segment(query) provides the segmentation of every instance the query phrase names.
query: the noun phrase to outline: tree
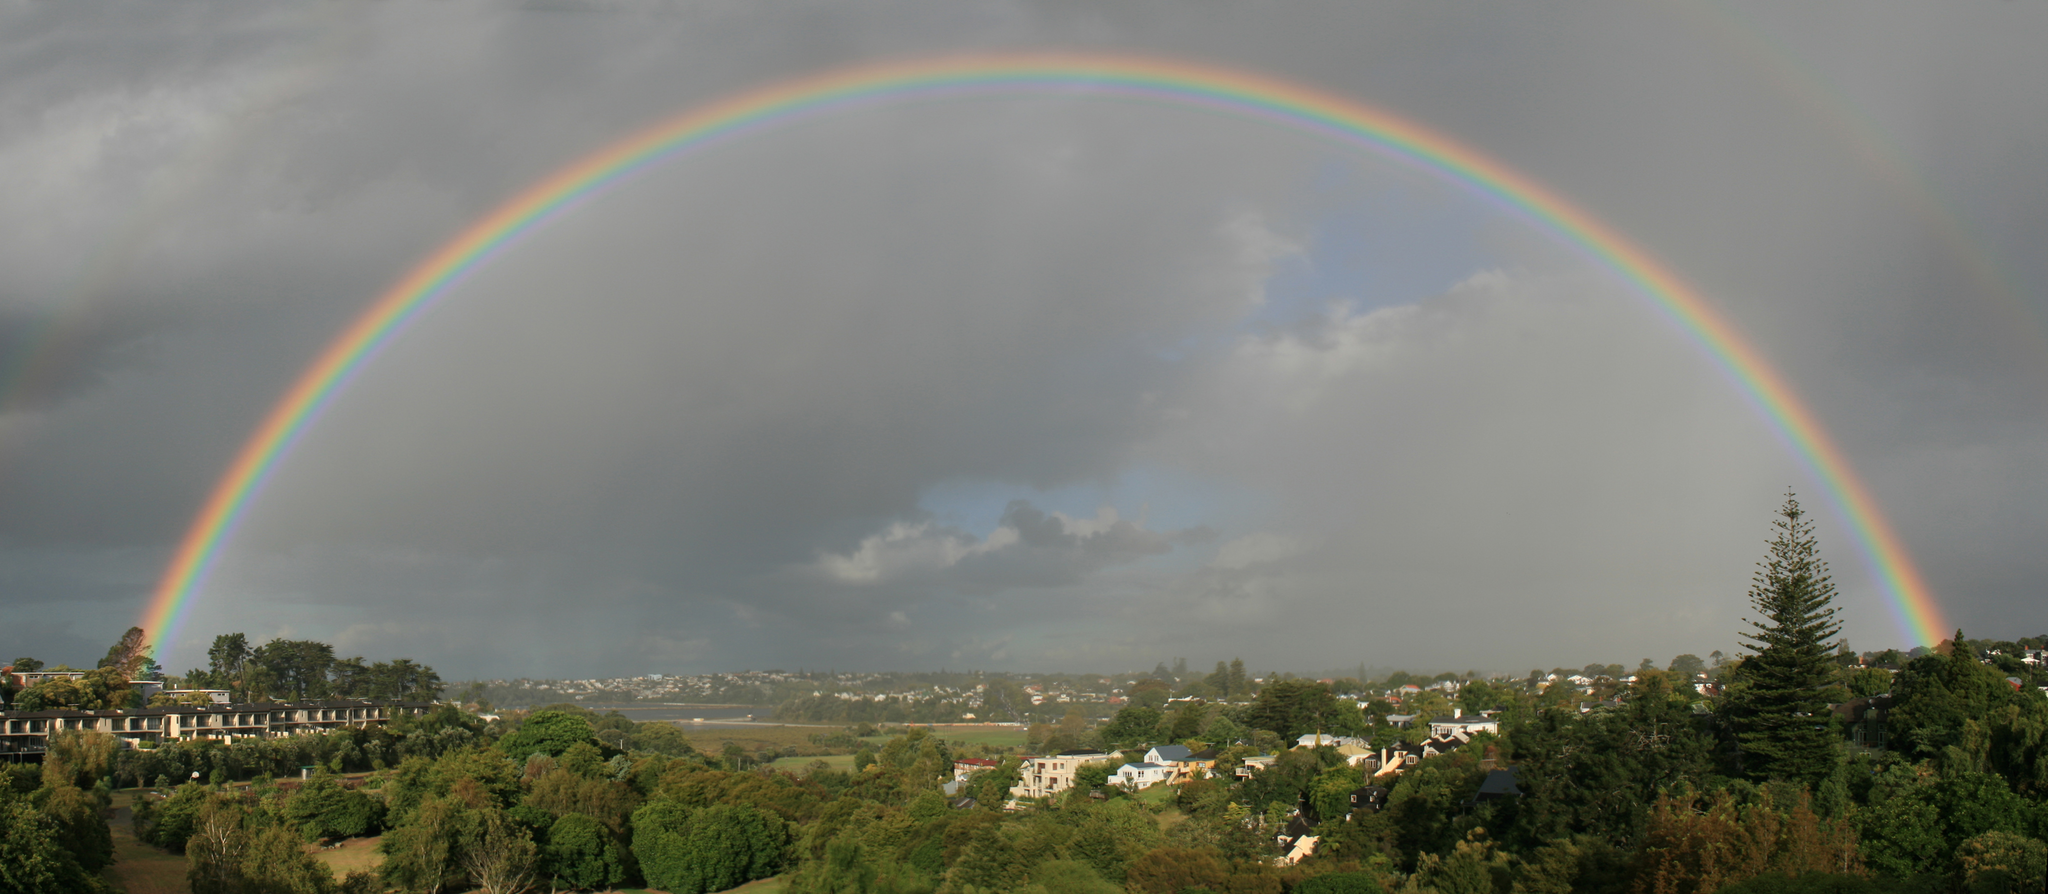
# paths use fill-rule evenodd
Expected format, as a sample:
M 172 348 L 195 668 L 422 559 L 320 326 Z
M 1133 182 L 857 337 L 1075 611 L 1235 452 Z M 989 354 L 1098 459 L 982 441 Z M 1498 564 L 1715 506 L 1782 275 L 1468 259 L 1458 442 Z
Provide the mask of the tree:
M 147 643 L 143 629 L 139 627 L 130 627 L 115 645 L 110 648 L 107 654 L 96 667 L 118 669 L 124 682 L 139 678 L 142 671 L 150 656 L 151 646 Z
M 1130 705 L 1121 709 L 1110 722 L 1100 728 L 1099 735 L 1105 745 L 1113 747 L 1138 744 L 1150 740 L 1159 725 L 1162 714 L 1153 708 L 1136 705 Z
M 486 894 L 523 894 L 539 879 L 537 848 L 530 835 L 503 811 L 495 808 L 478 810 L 478 831 L 469 845 L 461 850 L 459 862 L 473 883 Z
M 682 894 L 727 890 L 754 879 L 767 877 L 779 871 L 789 844 L 789 830 L 777 815 L 748 806 L 713 805 L 696 811 L 675 801 L 655 800 L 633 814 L 633 847 L 649 886 Z
M 11 788 L 0 786 L 0 894 L 66 894 L 103 890 L 80 865 L 78 859 L 66 849 L 57 820 L 35 808 L 28 797 L 16 794 Z
M 412 814 L 410 822 L 384 835 L 377 847 L 385 858 L 380 871 L 386 883 L 404 890 L 437 894 L 451 884 L 461 879 L 463 870 L 458 863 L 464 836 L 464 809 L 452 799 L 435 797 L 424 800 Z
M 545 710 L 536 712 L 527 718 L 516 731 L 502 738 L 498 744 L 499 749 L 518 760 L 534 753 L 541 753 L 558 758 L 576 744 L 593 741 L 594 730 L 588 719 L 580 715 L 563 711 Z
M 243 682 L 244 672 L 251 653 L 245 633 L 237 633 L 217 635 L 208 652 L 211 671 L 210 677 L 220 683 Z
M 1674 657 L 1668 667 L 1669 672 L 1678 677 L 1680 682 L 1689 683 L 1699 674 L 1706 670 L 1706 663 L 1696 655 L 1686 653 Z
M 293 699 L 325 697 L 329 691 L 328 673 L 334 662 L 332 645 L 315 641 L 297 641 L 274 639 L 255 650 L 252 657 L 253 662 L 274 678 L 281 694 Z M 255 676 L 245 668 L 245 676 Z
M 601 890 L 612 888 L 625 881 L 625 860 L 617 843 L 597 820 L 579 813 L 569 813 L 554 821 L 548 833 L 544 864 L 547 875 L 571 888 Z
M 1740 770 L 1759 779 L 1784 779 L 1812 785 L 1832 773 L 1838 757 L 1828 702 L 1837 673 L 1829 644 L 1841 629 L 1832 602 L 1834 591 L 1825 561 L 1820 559 L 1813 527 L 1795 498 L 1789 494 L 1774 525 L 1778 532 L 1754 577 L 1749 599 L 1760 618 L 1746 620 L 1755 633 L 1742 632 L 1756 653 L 1741 660 L 1726 699 L 1726 713 L 1738 740 Z
M 1245 713 L 1244 722 L 1253 728 L 1272 731 L 1284 739 L 1292 740 L 1303 734 L 1331 730 L 1329 725 L 1338 715 L 1338 704 L 1326 686 L 1317 682 L 1301 680 L 1288 680 L 1272 684 L 1260 691 L 1254 703 Z

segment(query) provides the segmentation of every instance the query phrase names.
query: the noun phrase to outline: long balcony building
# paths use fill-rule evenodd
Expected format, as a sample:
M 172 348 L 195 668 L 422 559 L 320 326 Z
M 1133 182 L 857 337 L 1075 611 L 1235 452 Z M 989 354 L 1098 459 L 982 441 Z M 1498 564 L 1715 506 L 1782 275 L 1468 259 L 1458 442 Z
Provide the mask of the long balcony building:
M 186 706 L 113 710 L 58 710 L 0 713 L 0 758 L 45 753 L 50 735 L 70 730 L 97 730 L 114 736 L 133 748 L 139 744 L 206 738 L 227 742 L 245 738 L 279 737 L 338 728 L 382 725 L 399 716 L 422 715 L 436 706 L 425 702 L 336 700 L 315 702 Z

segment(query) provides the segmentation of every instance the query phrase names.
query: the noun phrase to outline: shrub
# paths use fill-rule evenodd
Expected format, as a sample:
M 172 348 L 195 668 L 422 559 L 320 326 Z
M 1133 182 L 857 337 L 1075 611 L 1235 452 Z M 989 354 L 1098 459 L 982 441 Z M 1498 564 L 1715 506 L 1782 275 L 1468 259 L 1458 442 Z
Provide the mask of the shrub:
M 1385 894 L 1385 890 L 1375 878 L 1367 873 L 1351 872 L 1338 872 L 1308 878 L 1294 888 L 1294 894 Z

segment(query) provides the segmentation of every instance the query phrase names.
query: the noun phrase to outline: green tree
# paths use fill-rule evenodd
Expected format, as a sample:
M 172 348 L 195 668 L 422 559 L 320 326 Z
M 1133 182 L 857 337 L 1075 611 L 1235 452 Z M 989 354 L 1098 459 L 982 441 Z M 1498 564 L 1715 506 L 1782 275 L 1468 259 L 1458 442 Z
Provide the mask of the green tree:
M 1113 719 L 1099 729 L 1098 734 L 1104 744 L 1113 747 L 1134 745 L 1151 741 L 1155 734 L 1162 716 L 1161 712 L 1153 708 L 1138 705 L 1129 705 L 1119 710 Z
M 1682 682 L 1689 683 L 1699 674 L 1704 672 L 1707 668 L 1706 662 L 1694 654 L 1686 653 L 1673 658 L 1667 669 Z
M 1311 877 L 1293 889 L 1294 894 L 1384 894 L 1385 889 L 1371 874 L 1359 872 L 1340 872 Z
M 664 799 L 650 802 L 633 814 L 633 848 L 649 886 L 678 894 L 698 894 L 709 891 L 720 891 L 775 874 L 781 868 L 790 843 L 787 827 L 778 816 L 747 806 L 712 805 L 696 811 L 678 802 Z
M 301 832 L 306 840 L 353 838 L 376 833 L 381 828 L 385 810 L 384 800 L 365 793 L 344 788 L 335 777 L 324 773 L 303 784 L 286 802 L 283 813 Z
M 1326 685 L 1308 680 L 1286 680 L 1269 685 L 1260 691 L 1252 706 L 1245 713 L 1245 723 L 1254 728 L 1272 731 L 1284 739 L 1292 740 L 1303 734 L 1321 731 L 1330 732 L 1332 723 L 1340 716 L 1339 705 Z
M 490 806 L 475 812 L 475 835 L 459 852 L 459 864 L 473 883 L 485 894 L 523 894 L 539 879 L 538 849 L 529 832 L 502 810 Z
M 44 680 L 28 687 L 15 696 L 14 703 L 16 710 L 27 712 L 82 706 L 91 698 L 80 681 L 61 677 Z
M 243 683 L 247 663 L 251 656 L 251 650 L 245 634 L 237 633 L 217 635 L 208 652 L 211 679 L 224 684 Z
M 385 858 L 379 871 L 386 884 L 410 892 L 437 894 L 463 877 L 463 870 L 458 862 L 462 849 L 472 834 L 465 809 L 451 798 L 429 797 L 411 813 L 409 822 L 385 834 L 377 846 Z
M 572 889 L 604 890 L 620 885 L 625 880 L 626 859 L 617 843 L 596 819 L 582 814 L 570 813 L 555 820 L 548 832 L 543 864 L 547 876 Z
M 329 694 L 328 674 L 334 662 L 332 645 L 313 641 L 298 641 L 274 639 L 254 651 L 250 660 L 274 679 L 279 695 L 292 699 L 320 698 Z
M 517 730 L 501 739 L 498 744 L 499 750 L 516 759 L 522 759 L 531 754 L 540 753 L 558 758 L 576 744 L 594 742 L 594 730 L 589 720 L 581 715 L 562 711 L 544 710 L 535 712 L 524 721 Z
M 0 787 L 0 894 L 89 894 L 106 890 L 79 865 L 78 858 L 66 850 L 57 821 L 36 808 L 28 797 L 15 793 L 10 787 Z
M 1741 771 L 1755 778 L 1791 780 L 1811 785 L 1832 774 L 1839 757 L 1828 704 L 1837 674 L 1829 643 L 1841 629 L 1832 602 L 1834 591 L 1825 561 L 1820 559 L 1813 527 L 1795 498 L 1789 494 L 1773 526 L 1778 530 L 1754 578 L 1749 599 L 1760 617 L 1746 620 L 1755 633 L 1742 633 L 1756 651 L 1740 663 L 1725 701 L 1725 711 L 1737 737 Z

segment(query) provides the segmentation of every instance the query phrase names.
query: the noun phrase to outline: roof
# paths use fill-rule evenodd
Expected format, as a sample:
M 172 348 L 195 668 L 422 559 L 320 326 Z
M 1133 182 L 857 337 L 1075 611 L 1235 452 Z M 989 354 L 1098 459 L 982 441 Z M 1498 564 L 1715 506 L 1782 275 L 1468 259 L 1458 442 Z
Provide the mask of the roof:
M 1164 745 L 1151 748 L 1150 752 L 1158 755 L 1162 761 L 1182 761 L 1188 759 L 1192 752 L 1184 745 Z
M 1220 751 L 1214 747 L 1210 747 L 1189 755 L 1184 759 L 1190 761 L 1213 761 L 1220 758 Z
M 1490 770 L 1475 794 L 1467 803 L 1471 805 L 1507 797 L 1520 797 L 1522 793 L 1517 785 L 1513 768 Z

